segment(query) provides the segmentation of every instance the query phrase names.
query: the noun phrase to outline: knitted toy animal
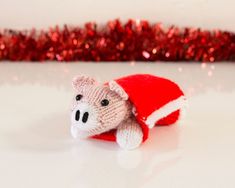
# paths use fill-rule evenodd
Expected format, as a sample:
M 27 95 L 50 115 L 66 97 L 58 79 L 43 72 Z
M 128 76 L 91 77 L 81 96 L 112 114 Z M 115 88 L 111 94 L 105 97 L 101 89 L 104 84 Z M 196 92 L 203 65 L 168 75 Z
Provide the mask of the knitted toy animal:
M 180 114 L 180 110 L 183 106 L 185 101 L 184 95 L 180 88 L 173 82 L 169 80 L 151 75 L 145 74 L 136 74 L 110 81 L 104 84 L 99 84 L 92 78 L 84 76 L 79 76 L 75 77 L 72 83 L 76 93 L 73 101 L 71 117 L 71 133 L 74 138 L 78 137 L 83 138 L 91 137 L 92 138 L 100 139 L 117 142 L 121 148 L 128 149 L 135 149 L 148 138 L 149 129 L 153 128 L 156 125 L 169 125 L 175 123 L 178 119 Z

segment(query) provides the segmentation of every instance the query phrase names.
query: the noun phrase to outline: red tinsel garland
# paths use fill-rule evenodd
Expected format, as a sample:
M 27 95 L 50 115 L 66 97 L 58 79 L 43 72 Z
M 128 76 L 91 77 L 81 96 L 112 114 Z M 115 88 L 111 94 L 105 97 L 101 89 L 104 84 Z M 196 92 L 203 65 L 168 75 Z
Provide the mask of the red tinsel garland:
M 61 29 L 57 26 L 46 31 L 37 31 L 33 29 L 30 31 L 0 30 L 0 60 L 23 61 L 42 61 L 46 60 L 67 61 L 159 61 L 207 61 L 211 62 L 218 61 L 235 61 L 235 34 L 233 33 L 219 30 L 211 31 L 189 28 L 180 29 L 174 26 L 165 29 L 159 24 L 151 24 L 147 21 L 130 20 L 123 24 L 119 20 L 109 21 L 105 26 L 99 26 L 95 23 L 87 23 L 83 28 L 77 27 L 71 27 L 65 26 Z

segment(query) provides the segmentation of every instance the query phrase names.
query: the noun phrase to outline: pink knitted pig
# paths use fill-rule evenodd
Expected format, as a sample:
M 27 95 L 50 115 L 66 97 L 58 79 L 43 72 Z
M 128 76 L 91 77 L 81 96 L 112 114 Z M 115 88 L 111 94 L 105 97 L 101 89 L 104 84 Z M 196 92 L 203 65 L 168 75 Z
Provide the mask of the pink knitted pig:
M 76 94 L 73 101 L 71 119 L 71 133 L 74 138 L 78 137 L 83 138 L 89 137 L 112 141 L 116 141 L 122 149 L 136 149 L 144 141 L 148 138 L 149 129 L 154 127 L 156 125 L 168 125 L 176 122 L 179 116 L 180 109 L 183 105 L 185 99 L 183 93 L 175 83 L 169 80 L 162 78 L 146 74 L 138 74 L 117 79 L 104 84 L 99 84 L 92 78 L 84 76 L 78 76 L 73 79 L 73 84 Z

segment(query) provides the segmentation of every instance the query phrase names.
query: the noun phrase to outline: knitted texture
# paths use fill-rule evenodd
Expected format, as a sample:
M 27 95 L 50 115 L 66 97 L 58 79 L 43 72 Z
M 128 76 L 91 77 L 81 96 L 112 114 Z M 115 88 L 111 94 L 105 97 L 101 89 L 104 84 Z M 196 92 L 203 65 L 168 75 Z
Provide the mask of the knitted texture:
M 78 136 L 83 137 L 93 136 L 96 138 L 102 137 L 103 139 L 105 136 L 100 134 L 111 130 L 115 128 L 124 120 L 128 118 L 131 114 L 131 106 L 128 100 L 124 100 L 115 92 L 111 91 L 107 85 L 100 85 L 91 78 L 82 76 L 73 79 L 73 86 L 76 90 L 76 94 L 74 97 L 72 108 L 72 118 L 71 116 L 72 123 L 72 127 L 78 127 L 79 131 Z M 74 118 L 77 111 L 82 112 L 81 117 L 85 112 L 89 112 L 89 117 L 87 122 L 83 123 L 81 120 L 77 121 Z M 101 103 L 105 98 L 110 103 L 106 106 L 102 106 Z M 82 97 L 78 102 L 76 99 L 76 95 L 82 95 Z M 106 140 L 115 140 L 113 135 Z
M 128 100 L 132 103 L 135 108 L 135 116 L 138 122 L 142 128 L 144 136 L 143 141 L 145 141 L 148 137 L 149 132 L 149 128 L 151 128 L 158 124 L 159 125 L 168 125 L 176 122 L 179 116 L 179 113 L 173 113 L 180 109 L 183 105 L 184 99 L 180 99 L 185 96 L 177 84 L 167 79 L 147 74 L 135 74 L 137 75 L 132 75 L 116 79 L 116 89 L 119 84 L 120 90 L 124 90 L 128 95 Z M 170 111 L 164 107 L 169 106 L 170 103 Z M 177 105 L 172 106 L 171 102 L 177 103 Z M 157 113 L 157 117 L 153 116 Z M 111 85 L 114 85 L 113 80 Z M 152 119 L 154 121 L 147 121 Z
M 142 143 L 143 139 L 143 132 L 141 128 L 134 117 L 128 119 L 126 119 L 128 120 L 121 123 L 118 127 L 116 136 L 117 142 L 123 149 L 128 149 L 128 150 L 137 148 Z
M 99 84 L 92 78 L 84 76 L 78 76 L 73 81 L 73 86 L 76 92 L 73 101 L 71 119 L 71 133 L 73 137 L 78 137 L 85 138 L 89 137 L 99 139 L 111 141 L 115 141 L 124 149 L 133 149 L 137 147 L 148 138 L 149 130 L 156 125 L 168 125 L 176 122 L 180 114 L 180 110 L 183 105 L 185 98 L 183 93 L 178 86 L 178 85 L 171 81 L 163 78 L 145 74 L 137 74 L 116 79 L 104 84 Z

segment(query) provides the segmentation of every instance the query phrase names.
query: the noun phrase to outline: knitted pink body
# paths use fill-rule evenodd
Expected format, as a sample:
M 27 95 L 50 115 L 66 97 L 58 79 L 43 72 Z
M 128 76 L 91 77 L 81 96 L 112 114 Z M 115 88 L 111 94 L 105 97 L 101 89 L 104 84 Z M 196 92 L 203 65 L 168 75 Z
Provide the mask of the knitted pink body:
M 166 125 L 174 123 L 179 118 L 180 109 L 183 105 L 184 101 L 184 94 L 176 84 L 166 79 L 146 74 L 138 74 L 125 77 L 103 84 L 98 84 L 93 78 L 82 76 L 77 76 L 73 81 L 73 86 L 76 91 L 76 94 L 73 101 L 71 119 L 71 133 L 73 137 L 85 138 L 90 137 L 112 141 L 116 141 L 123 149 L 132 149 L 136 148 L 144 141 L 148 138 L 149 129 L 153 127 L 157 124 Z

